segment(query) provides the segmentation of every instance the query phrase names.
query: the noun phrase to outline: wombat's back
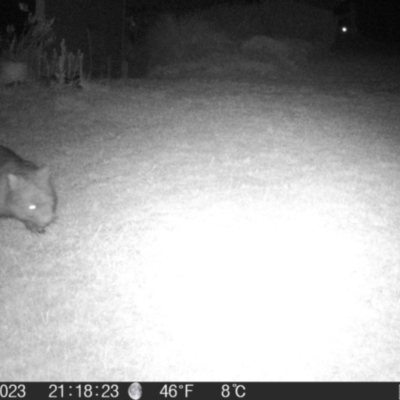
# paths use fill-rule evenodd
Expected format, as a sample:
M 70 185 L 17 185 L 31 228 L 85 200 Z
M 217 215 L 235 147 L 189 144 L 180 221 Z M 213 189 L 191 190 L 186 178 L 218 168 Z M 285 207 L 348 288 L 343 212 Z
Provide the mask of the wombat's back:
M 38 167 L 33 163 L 29 161 L 23 159 L 15 153 L 10 149 L 6 147 L 0 145 L 0 175 L 10 173 L 21 174 L 23 175 L 30 172 L 38 169 Z

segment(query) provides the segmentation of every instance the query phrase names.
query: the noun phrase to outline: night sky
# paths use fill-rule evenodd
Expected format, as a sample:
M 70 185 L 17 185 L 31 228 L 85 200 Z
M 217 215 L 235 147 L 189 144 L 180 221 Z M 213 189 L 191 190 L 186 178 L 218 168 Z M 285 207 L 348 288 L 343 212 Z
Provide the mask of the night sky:
M 356 7 L 358 16 L 357 20 L 359 31 L 367 35 L 382 39 L 386 39 L 400 41 L 400 0 L 353 0 Z M 178 13 L 209 7 L 215 4 L 222 3 L 254 3 L 258 0 L 126 0 L 126 8 L 132 12 L 136 10 L 150 10 L 154 13 L 161 12 L 170 11 Z M 0 32 L 5 33 L 5 29 L 8 24 L 14 24 L 18 30 L 22 29 L 26 17 L 26 13 L 20 11 L 18 6 L 19 0 L 0 0 Z M 296 0 L 301 2 L 310 3 L 318 7 L 329 9 L 333 9 L 342 0 Z M 102 4 L 111 0 L 86 0 L 101 8 Z M 35 0 L 25 0 L 30 10 L 34 10 L 35 4 Z M 113 0 L 116 1 L 125 1 L 123 0 Z

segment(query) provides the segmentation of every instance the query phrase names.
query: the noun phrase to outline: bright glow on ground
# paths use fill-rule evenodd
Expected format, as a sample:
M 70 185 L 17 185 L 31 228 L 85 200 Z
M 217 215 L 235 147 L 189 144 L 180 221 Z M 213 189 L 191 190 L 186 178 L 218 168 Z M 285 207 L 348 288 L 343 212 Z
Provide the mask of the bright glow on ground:
M 188 365 L 196 364 L 195 359 L 201 364 L 200 370 L 207 376 L 207 371 L 225 371 L 231 380 L 238 362 L 261 363 L 268 358 L 268 365 L 282 365 L 277 369 L 297 367 L 297 380 L 305 359 L 312 358 L 323 365 L 325 359 L 337 357 L 351 347 L 355 321 L 360 319 L 361 313 L 359 298 L 362 294 L 361 261 L 358 251 L 361 245 L 355 235 L 327 226 L 324 219 L 303 210 L 291 214 L 285 219 L 241 209 L 234 205 L 222 204 L 202 211 L 195 211 L 168 221 L 148 242 L 148 294 L 142 306 L 151 303 L 149 314 L 160 330 L 159 347 L 155 344 L 154 350 L 160 360 L 180 354 L 183 359 L 189 358 Z M 204 365 L 208 353 L 213 365 Z M 253 368 L 248 379 L 255 379 Z M 237 371 L 238 375 L 243 378 L 243 371 Z

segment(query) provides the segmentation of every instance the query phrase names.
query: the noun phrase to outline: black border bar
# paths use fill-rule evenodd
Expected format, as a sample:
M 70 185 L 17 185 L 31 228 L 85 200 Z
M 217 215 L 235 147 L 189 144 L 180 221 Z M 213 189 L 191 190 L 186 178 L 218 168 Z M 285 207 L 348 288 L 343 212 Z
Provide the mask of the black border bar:
M 45 400 L 49 399 L 86 400 L 90 399 L 129 400 L 141 395 L 140 399 L 147 400 L 189 399 L 194 400 L 257 400 L 262 399 L 285 400 L 322 400 L 326 399 L 349 400 L 359 399 L 366 400 L 400 400 L 400 383 L 388 382 L 254 382 L 199 382 L 195 381 L 187 382 L 146 382 L 133 380 L 129 382 L 0 382 L 0 400 L 7 399 Z M 132 384 L 132 388 L 139 389 L 135 391 L 128 392 Z

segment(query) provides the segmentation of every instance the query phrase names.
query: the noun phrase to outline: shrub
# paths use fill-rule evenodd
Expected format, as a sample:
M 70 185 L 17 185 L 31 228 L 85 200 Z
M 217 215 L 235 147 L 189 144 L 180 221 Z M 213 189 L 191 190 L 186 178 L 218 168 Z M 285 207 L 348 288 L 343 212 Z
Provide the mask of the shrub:
M 222 53 L 228 51 L 234 45 L 223 33 L 216 30 L 207 22 L 193 14 L 184 16 L 180 18 L 175 17 L 169 14 L 161 15 L 155 24 L 149 30 L 147 37 L 147 45 L 151 68 L 157 65 L 165 65 L 177 62 L 198 60 L 205 56 L 209 56 L 215 52 Z
M 0 42 L 3 59 L 7 61 L 20 62 L 25 62 L 29 64 L 43 52 L 47 47 L 53 43 L 54 39 L 53 25 L 54 19 L 48 20 L 39 19 L 33 16 L 29 16 L 28 21 L 23 32 L 18 36 L 13 25 L 8 25 L 7 30 L 8 36 L 1 38 Z

